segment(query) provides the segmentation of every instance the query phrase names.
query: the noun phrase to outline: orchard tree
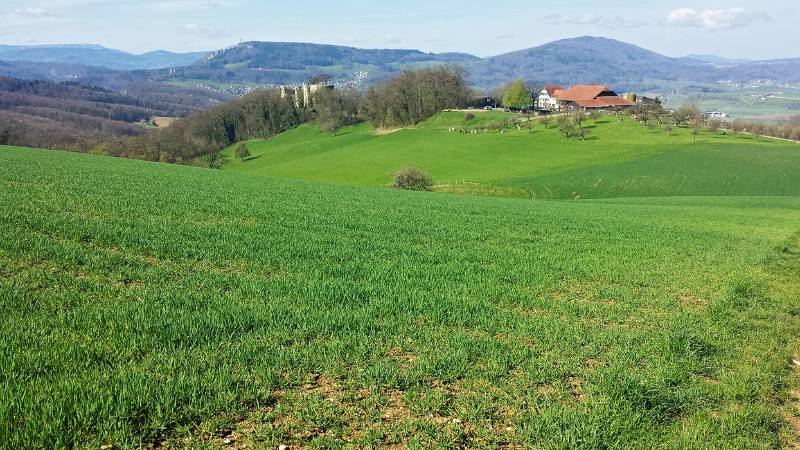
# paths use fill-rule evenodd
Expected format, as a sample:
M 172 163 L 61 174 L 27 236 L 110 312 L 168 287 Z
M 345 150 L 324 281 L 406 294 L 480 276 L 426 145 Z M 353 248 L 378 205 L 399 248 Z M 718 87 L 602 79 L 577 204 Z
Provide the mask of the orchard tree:
M 571 115 L 559 115 L 555 120 L 558 129 L 564 136 L 566 138 L 572 137 L 576 131 L 576 124 Z
M 586 118 L 584 112 L 578 109 L 574 109 L 569 115 L 570 118 L 574 125 L 580 128 L 585 120 Z
M 693 143 L 696 143 L 697 137 L 700 133 L 702 128 L 702 121 L 698 119 L 694 119 L 690 124 L 690 132 L 693 137 Z
M 701 114 L 697 107 L 693 104 L 690 104 L 677 109 L 672 116 L 676 126 L 690 125 L 701 117 Z
M 577 132 L 578 136 L 580 136 L 581 140 L 586 141 L 591 130 L 589 128 L 585 127 L 578 127 Z
M 723 123 L 719 120 L 717 119 L 713 119 L 708 121 L 707 126 L 710 131 L 715 134 L 719 132 L 719 130 L 723 127 Z

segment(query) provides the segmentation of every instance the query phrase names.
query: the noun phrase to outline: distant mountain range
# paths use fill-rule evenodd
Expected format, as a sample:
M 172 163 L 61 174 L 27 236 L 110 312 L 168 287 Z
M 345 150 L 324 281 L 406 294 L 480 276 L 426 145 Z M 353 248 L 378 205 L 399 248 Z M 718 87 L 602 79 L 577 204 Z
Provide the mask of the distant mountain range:
M 607 38 L 581 37 L 557 41 L 536 47 L 487 58 L 461 53 L 432 54 L 416 50 L 364 49 L 340 46 L 300 43 L 246 42 L 226 49 L 208 53 L 185 53 L 155 52 L 139 55 L 93 46 L 0 47 L 0 75 L 29 74 L 42 78 L 82 80 L 112 77 L 116 80 L 181 81 L 202 80 L 218 84 L 300 84 L 310 76 L 324 72 L 333 75 L 339 84 L 357 86 L 383 79 L 406 69 L 450 63 L 462 65 L 467 71 L 470 83 L 479 89 L 488 89 L 515 78 L 539 82 L 567 84 L 595 82 L 613 85 L 617 90 L 661 88 L 679 83 L 715 83 L 722 80 L 745 83 L 755 80 L 771 80 L 777 83 L 800 83 L 800 59 L 760 61 L 726 59 L 710 55 L 694 55 L 678 58 L 668 57 L 633 45 Z M 110 69 L 116 70 L 113 75 L 106 74 Z M 101 69 L 84 68 L 98 65 Z
M 77 64 L 101 67 L 114 70 L 132 70 L 157 69 L 190 65 L 210 52 L 176 53 L 165 51 L 155 51 L 137 55 L 96 45 L 73 44 L 72 45 L 15 46 L 0 45 L 0 61 L 20 61 L 50 63 Z

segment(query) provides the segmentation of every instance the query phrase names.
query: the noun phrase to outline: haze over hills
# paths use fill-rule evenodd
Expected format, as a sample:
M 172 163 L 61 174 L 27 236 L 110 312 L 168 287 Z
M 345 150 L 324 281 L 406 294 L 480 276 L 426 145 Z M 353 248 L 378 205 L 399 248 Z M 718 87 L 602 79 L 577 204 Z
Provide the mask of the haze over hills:
M 777 85 L 800 83 L 800 59 L 789 59 L 762 61 L 735 60 L 706 55 L 673 58 L 630 44 L 607 38 L 585 36 L 561 40 L 535 47 L 483 59 L 464 53 L 433 54 L 415 50 L 381 49 L 360 49 L 351 47 L 303 43 L 247 42 L 215 52 L 178 54 L 166 52 L 153 52 L 142 55 L 134 55 L 97 46 L 0 47 L 0 61 L 25 58 L 29 61 L 0 64 L 0 75 L 62 80 L 101 79 L 108 78 L 170 82 L 193 81 L 227 84 L 251 84 L 256 85 L 299 84 L 316 74 L 329 73 L 341 86 L 362 87 L 368 83 L 384 79 L 405 69 L 450 63 L 462 65 L 467 71 L 469 83 L 480 90 L 487 90 L 515 78 L 541 82 L 566 84 L 599 82 L 611 85 L 620 90 L 643 90 L 670 87 L 677 83 L 716 83 L 722 79 L 744 84 L 754 80 L 769 80 Z M 134 66 L 139 68 L 109 75 L 108 70 Z M 145 66 L 160 66 L 169 68 L 143 70 Z M 89 69 L 84 66 L 99 66 L 103 69 Z
M 122 51 L 89 44 L 71 44 L 67 45 L 17 46 L 0 45 L 0 61 L 22 61 L 52 63 L 63 63 L 102 67 L 114 70 L 129 70 L 156 69 L 189 65 L 206 55 L 208 52 L 177 53 L 160 50 L 137 55 Z

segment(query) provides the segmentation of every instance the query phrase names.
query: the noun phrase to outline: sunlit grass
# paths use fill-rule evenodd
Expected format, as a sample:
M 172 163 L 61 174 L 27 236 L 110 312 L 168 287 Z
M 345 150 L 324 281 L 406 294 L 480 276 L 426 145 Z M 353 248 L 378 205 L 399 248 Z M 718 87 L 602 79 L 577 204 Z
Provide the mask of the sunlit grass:
M 584 123 L 592 129 L 588 140 L 565 139 L 552 124 L 546 126 L 536 121 L 532 131 L 523 123 L 519 131 L 513 124 L 502 136 L 496 132 L 473 134 L 447 131 L 453 128 L 460 130 L 484 129 L 494 121 L 519 117 L 505 113 L 475 111 L 468 122 L 463 112 L 443 113 L 416 127 L 384 135 L 375 135 L 370 127 L 364 124 L 342 130 L 336 136 L 321 133 L 311 125 L 302 126 L 267 141 L 248 142 L 253 158 L 243 162 L 233 160 L 231 150 L 226 150 L 225 170 L 353 185 L 384 186 L 391 184 L 391 174 L 410 163 L 430 173 L 441 191 L 505 197 L 573 199 L 646 196 L 800 195 L 800 184 L 793 174 L 800 173 L 800 145 L 705 131 L 695 141 L 687 129 L 678 128 L 671 135 L 659 128 L 650 129 L 629 120 L 622 123 L 611 117 Z

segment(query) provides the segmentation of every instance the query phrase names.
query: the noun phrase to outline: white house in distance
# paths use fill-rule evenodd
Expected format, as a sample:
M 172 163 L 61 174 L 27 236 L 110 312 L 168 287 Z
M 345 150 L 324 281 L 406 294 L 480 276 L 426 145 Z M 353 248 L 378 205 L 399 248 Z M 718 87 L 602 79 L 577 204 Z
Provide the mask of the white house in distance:
M 538 110 L 552 111 L 557 110 L 560 108 L 559 102 L 557 96 L 563 92 L 563 87 L 559 85 L 545 85 L 537 98 L 535 108 Z

